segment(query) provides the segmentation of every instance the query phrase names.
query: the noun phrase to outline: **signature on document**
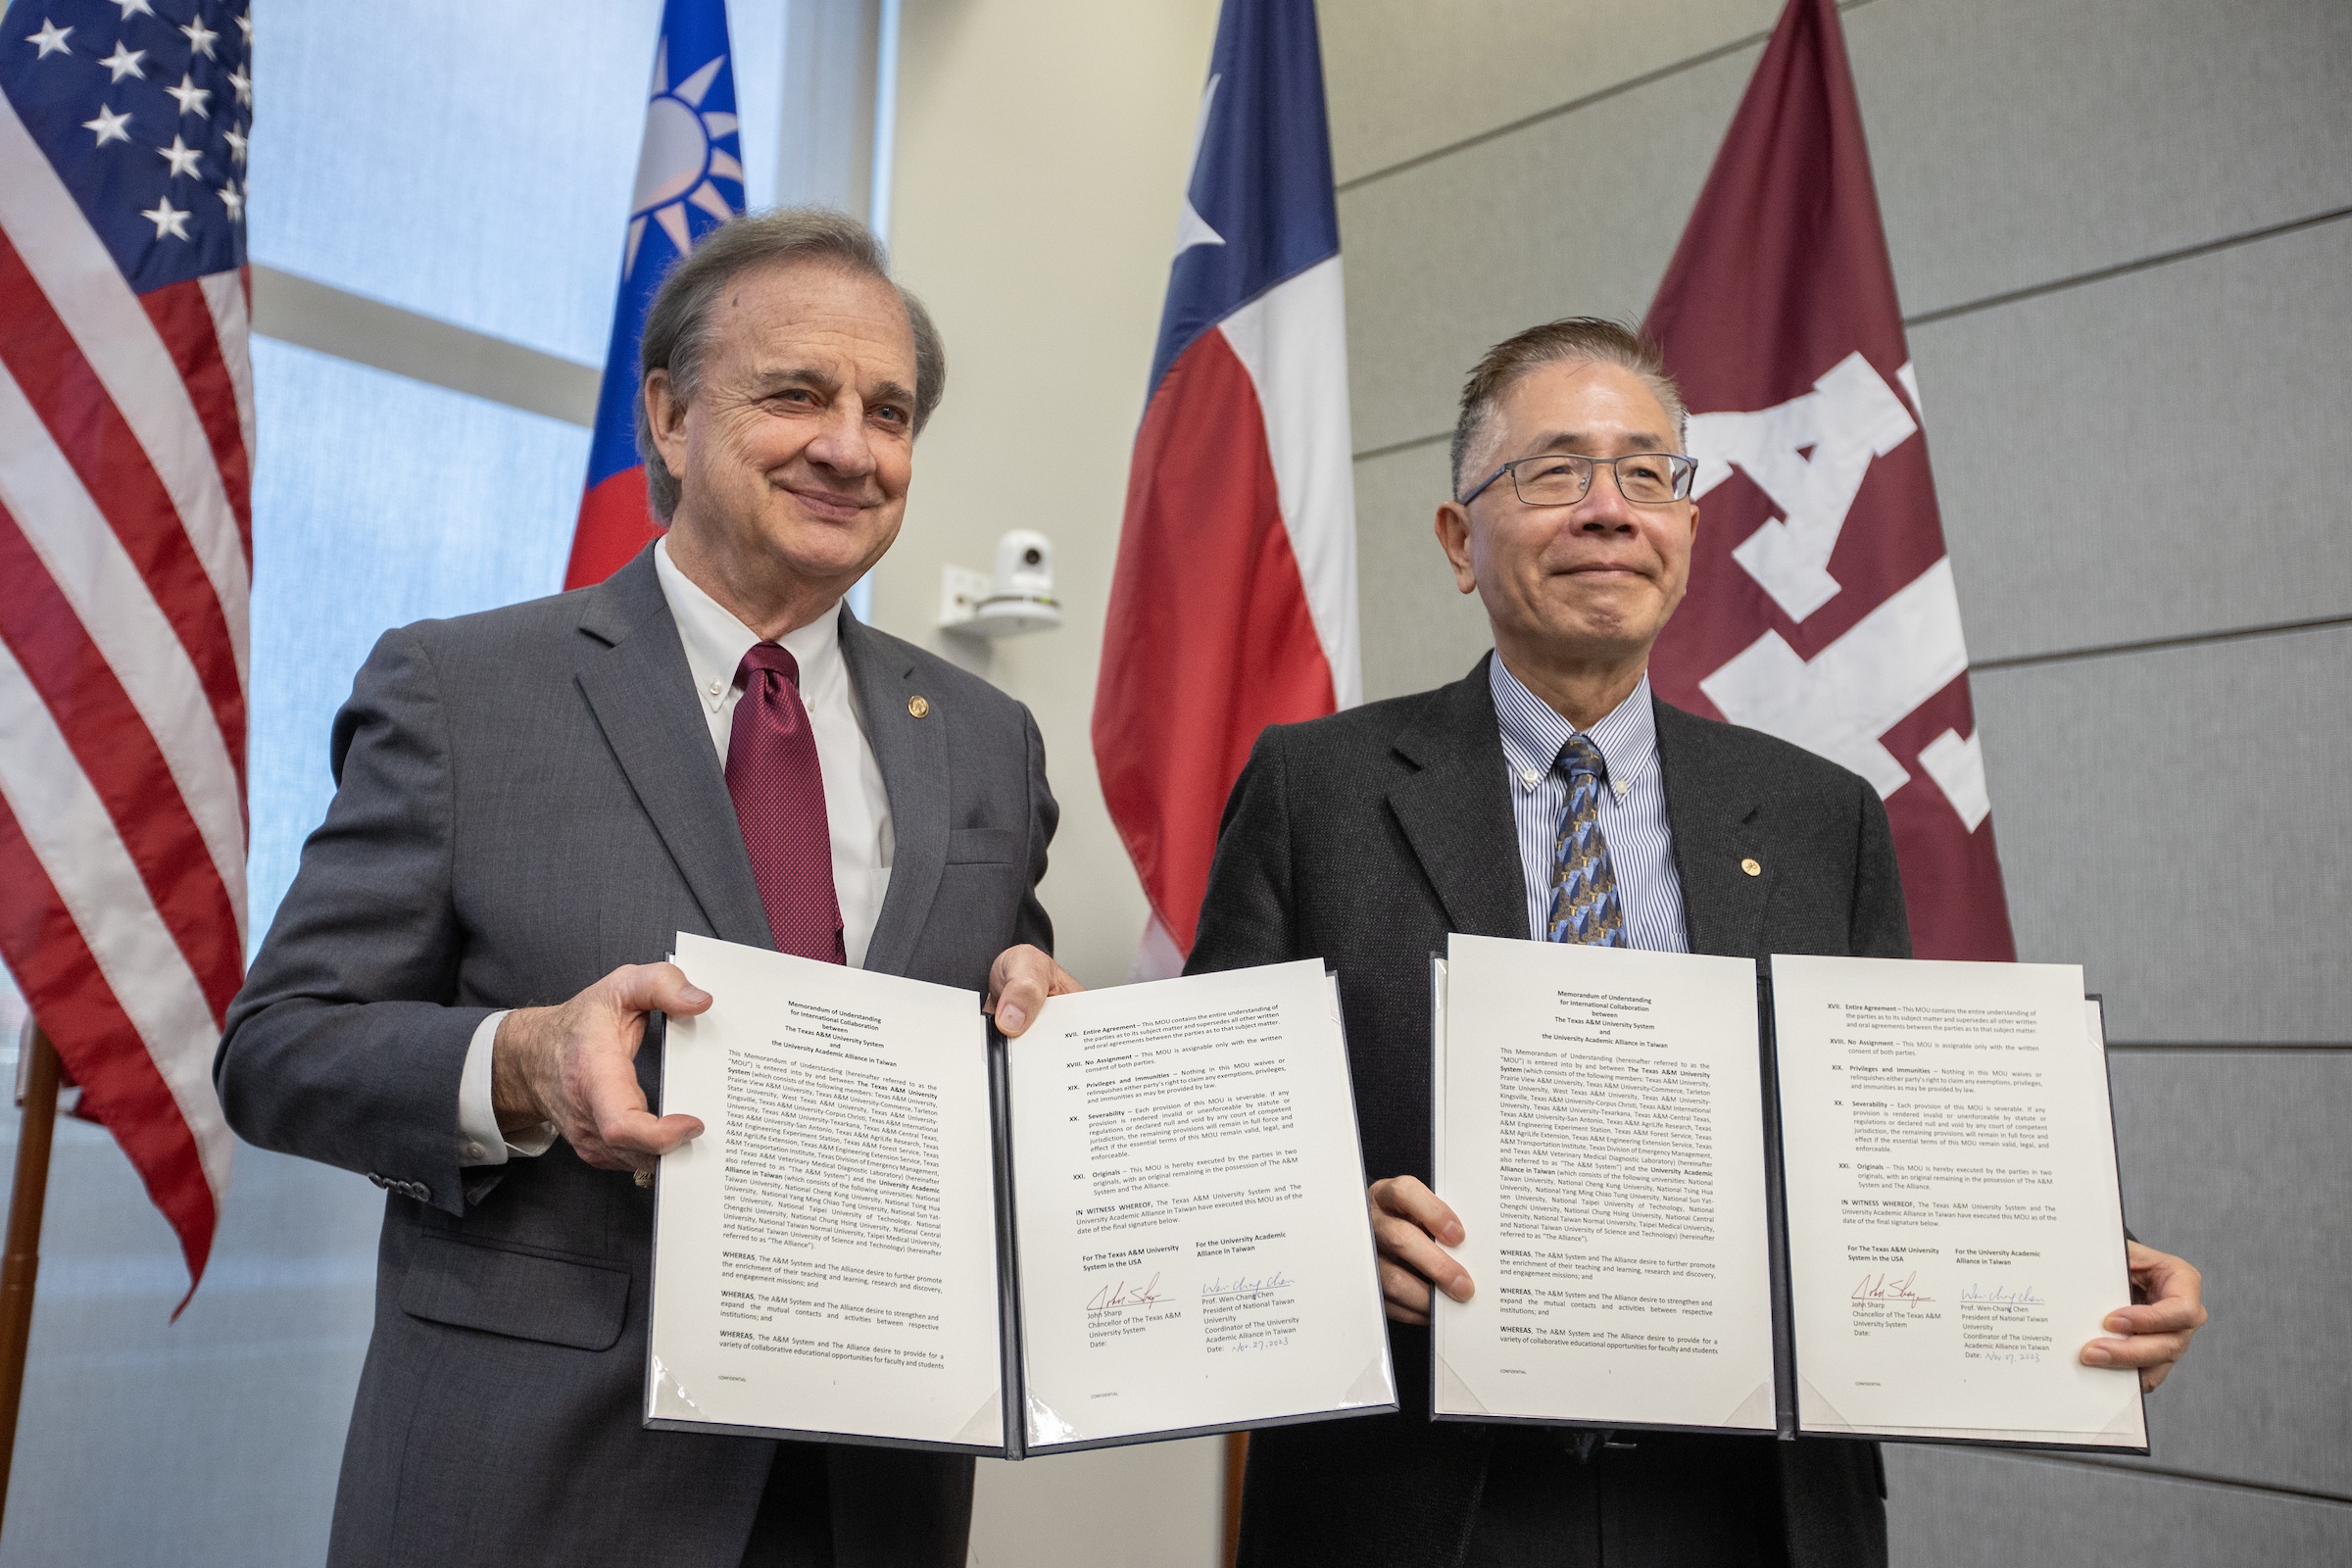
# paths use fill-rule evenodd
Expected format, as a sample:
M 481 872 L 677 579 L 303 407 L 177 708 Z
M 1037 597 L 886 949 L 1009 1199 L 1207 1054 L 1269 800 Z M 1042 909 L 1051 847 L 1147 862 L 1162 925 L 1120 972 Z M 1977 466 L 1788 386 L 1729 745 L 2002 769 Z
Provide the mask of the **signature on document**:
M 1086 1309 L 1091 1312 L 1108 1310 L 1131 1305 L 1150 1305 L 1161 1299 L 1158 1290 L 1160 1276 L 1156 1272 L 1142 1287 L 1132 1287 L 1124 1280 L 1104 1285 L 1086 1302 Z
M 1890 1300 L 1927 1301 L 1933 1298 L 1920 1294 L 1916 1287 L 1917 1274 L 1916 1270 L 1899 1277 L 1890 1277 L 1883 1272 L 1866 1274 L 1850 1295 L 1857 1300 Z
M 2031 1285 L 2020 1286 L 2003 1283 L 1988 1286 L 1974 1282 L 1963 1288 L 1961 1299 L 1966 1302 L 2013 1307 L 2033 1307 L 2046 1304 Z

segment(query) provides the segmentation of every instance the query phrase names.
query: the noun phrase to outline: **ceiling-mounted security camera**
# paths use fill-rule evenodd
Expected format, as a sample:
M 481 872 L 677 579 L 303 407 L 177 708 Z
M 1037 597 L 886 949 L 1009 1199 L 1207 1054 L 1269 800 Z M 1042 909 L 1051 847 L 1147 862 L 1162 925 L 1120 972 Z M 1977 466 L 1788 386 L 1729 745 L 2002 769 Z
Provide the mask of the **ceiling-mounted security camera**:
M 994 638 L 1056 628 L 1061 622 L 1060 607 L 1054 595 L 1053 543 L 1045 534 L 1027 528 L 1008 531 L 998 540 L 994 574 L 952 565 L 943 566 L 941 627 L 966 635 Z

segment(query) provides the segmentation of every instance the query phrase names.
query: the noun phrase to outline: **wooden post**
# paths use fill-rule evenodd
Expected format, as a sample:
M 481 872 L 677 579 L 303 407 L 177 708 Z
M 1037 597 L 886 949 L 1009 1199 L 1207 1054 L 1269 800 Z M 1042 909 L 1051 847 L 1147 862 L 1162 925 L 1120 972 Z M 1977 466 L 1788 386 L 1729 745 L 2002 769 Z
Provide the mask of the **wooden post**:
M 42 1223 L 60 1079 L 60 1061 L 45 1033 L 37 1025 L 29 1031 L 24 1094 L 4 1255 L 0 1253 L 0 1520 L 4 1518 L 32 1315 Z
M 1222 1568 L 1236 1568 L 1241 1523 L 1241 1514 L 1249 1437 L 1245 1431 L 1226 1435 L 1224 1446 L 1224 1467 L 1222 1501 Z

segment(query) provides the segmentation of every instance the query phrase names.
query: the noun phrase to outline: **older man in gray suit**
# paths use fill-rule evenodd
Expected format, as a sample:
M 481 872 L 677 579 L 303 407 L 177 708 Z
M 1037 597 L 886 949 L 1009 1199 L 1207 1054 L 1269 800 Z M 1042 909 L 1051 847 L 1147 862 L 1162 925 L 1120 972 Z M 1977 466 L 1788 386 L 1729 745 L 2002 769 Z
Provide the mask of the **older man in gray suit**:
M 969 1526 L 969 1458 L 642 1430 L 654 1161 L 702 1131 L 689 1106 L 652 1110 L 665 1015 L 694 1015 L 710 1002 L 663 959 L 680 929 L 984 991 L 1008 1035 L 1072 983 L 1045 954 L 1052 928 L 1034 894 L 1056 819 L 1036 726 L 1023 707 L 929 654 L 858 623 L 842 597 L 893 543 L 903 518 L 915 435 L 941 397 L 945 355 L 921 307 L 892 283 L 872 236 L 836 215 L 790 211 L 724 224 L 662 284 L 644 332 L 639 438 L 665 537 L 598 588 L 387 634 L 369 657 L 332 731 L 337 794 L 230 1014 L 215 1074 L 232 1125 L 254 1143 L 365 1173 L 387 1192 L 374 1329 L 345 1452 L 329 1553 L 338 1568 L 421 1564 L 961 1564 Z

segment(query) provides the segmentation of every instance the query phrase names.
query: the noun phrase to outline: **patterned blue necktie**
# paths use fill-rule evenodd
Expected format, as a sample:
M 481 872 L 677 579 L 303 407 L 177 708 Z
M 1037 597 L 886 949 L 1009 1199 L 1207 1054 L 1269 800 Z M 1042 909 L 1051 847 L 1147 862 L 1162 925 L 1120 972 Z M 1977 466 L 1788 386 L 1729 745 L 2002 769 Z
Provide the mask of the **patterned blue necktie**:
M 1552 896 L 1546 935 L 1549 941 L 1614 947 L 1628 947 L 1614 874 L 1598 815 L 1606 762 L 1587 736 L 1578 734 L 1566 741 L 1553 766 L 1568 778 L 1569 789 L 1554 844 Z

